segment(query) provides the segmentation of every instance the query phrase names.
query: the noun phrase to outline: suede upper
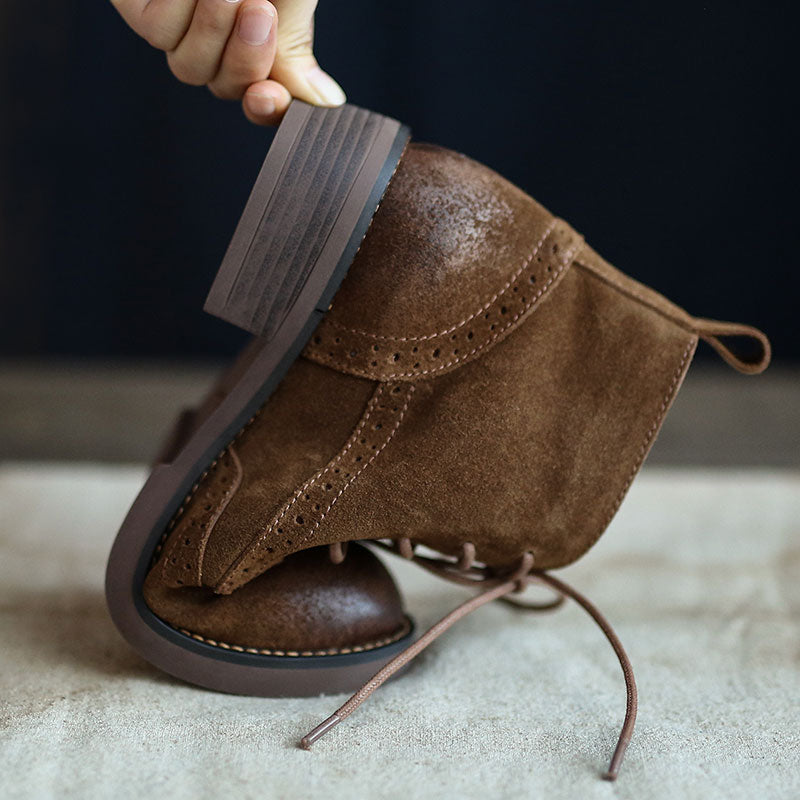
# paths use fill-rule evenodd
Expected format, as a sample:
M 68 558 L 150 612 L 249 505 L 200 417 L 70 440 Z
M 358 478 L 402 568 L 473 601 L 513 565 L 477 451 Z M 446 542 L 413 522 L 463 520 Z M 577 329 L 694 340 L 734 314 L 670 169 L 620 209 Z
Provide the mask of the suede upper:
M 331 309 L 303 353 L 307 358 L 354 375 L 380 380 L 412 380 L 442 374 L 482 355 L 522 323 L 556 288 L 583 242 L 580 236 L 507 181 L 464 156 L 433 146 L 410 146 Z
M 162 559 L 151 572 L 172 589 L 187 585 L 209 587 L 219 594 L 232 594 L 293 553 L 314 546 L 351 540 L 406 537 L 447 554 L 457 554 L 465 541 L 475 545 L 477 560 L 498 568 L 512 568 L 526 551 L 533 554 L 537 568 L 561 567 L 581 556 L 605 530 L 648 452 L 689 365 L 699 337 L 708 338 L 730 363 L 747 372 L 761 371 L 769 360 L 768 341 L 755 329 L 697 319 L 609 265 L 567 225 L 495 173 L 464 157 L 429 145 L 409 145 L 330 312 L 272 397 L 203 479 L 175 519 Z M 754 362 L 743 362 L 721 343 L 721 334 L 756 338 L 763 350 Z

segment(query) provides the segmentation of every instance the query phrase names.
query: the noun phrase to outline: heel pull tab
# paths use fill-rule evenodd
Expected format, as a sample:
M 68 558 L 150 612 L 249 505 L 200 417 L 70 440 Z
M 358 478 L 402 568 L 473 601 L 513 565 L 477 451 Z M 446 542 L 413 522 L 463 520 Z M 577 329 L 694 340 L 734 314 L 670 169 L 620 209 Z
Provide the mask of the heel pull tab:
M 771 343 L 765 334 L 757 328 L 747 325 L 713 320 L 702 318 L 694 318 L 695 329 L 700 338 L 705 341 L 714 348 L 724 361 L 741 373 L 748 374 L 758 374 L 764 371 L 770 363 L 771 357 Z M 748 340 L 750 345 L 755 344 L 758 348 L 755 353 L 744 352 L 740 355 L 733 351 L 720 337 L 729 338 L 743 338 Z

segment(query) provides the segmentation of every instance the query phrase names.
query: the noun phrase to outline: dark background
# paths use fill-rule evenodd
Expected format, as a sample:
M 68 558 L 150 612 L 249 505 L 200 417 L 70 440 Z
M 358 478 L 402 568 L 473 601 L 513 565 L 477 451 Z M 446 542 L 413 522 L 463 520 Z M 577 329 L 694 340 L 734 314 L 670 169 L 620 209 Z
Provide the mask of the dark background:
M 475 0 L 402 4 L 362 0 L 321 0 L 317 18 L 317 56 L 356 102 L 409 122 L 416 137 L 457 149 L 494 167 L 572 224 L 609 260 L 696 314 L 757 324 L 771 334 L 779 360 L 800 360 L 797 304 L 800 285 L 796 263 L 796 132 L 790 125 L 797 94 L 795 26 L 786 3 L 607 4 L 558 0 L 486 4 Z M 246 122 L 237 105 L 217 101 L 206 90 L 182 86 L 169 74 L 163 56 L 136 37 L 104 0 L 30 0 L 0 5 L 0 355 L 7 357 L 208 357 L 230 353 L 241 339 L 239 332 L 201 313 L 201 305 L 273 134 Z

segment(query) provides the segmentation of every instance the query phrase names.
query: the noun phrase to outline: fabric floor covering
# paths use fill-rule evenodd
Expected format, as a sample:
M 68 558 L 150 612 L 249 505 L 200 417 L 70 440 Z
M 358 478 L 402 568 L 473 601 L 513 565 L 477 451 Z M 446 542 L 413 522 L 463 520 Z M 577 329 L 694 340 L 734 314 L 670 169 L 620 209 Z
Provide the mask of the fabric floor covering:
M 145 474 L 139 467 L 7 464 L 0 469 L 0 798 L 327 798 L 549 798 L 636 798 L 800 798 L 800 472 L 645 469 L 607 533 L 579 563 L 557 574 L 589 595 L 615 626 L 633 661 L 641 695 L 638 726 L 616 785 L 601 780 L 624 714 L 625 694 L 620 668 L 600 631 L 575 604 L 545 615 L 525 615 L 498 603 L 476 611 L 422 654 L 405 676 L 382 687 L 368 702 L 306 753 L 296 747 L 297 738 L 336 709 L 344 696 L 284 700 L 228 696 L 197 689 L 157 672 L 130 650 L 110 622 L 102 592 L 105 560 L 117 527 Z M 470 594 L 393 558 L 388 559 L 421 630 Z

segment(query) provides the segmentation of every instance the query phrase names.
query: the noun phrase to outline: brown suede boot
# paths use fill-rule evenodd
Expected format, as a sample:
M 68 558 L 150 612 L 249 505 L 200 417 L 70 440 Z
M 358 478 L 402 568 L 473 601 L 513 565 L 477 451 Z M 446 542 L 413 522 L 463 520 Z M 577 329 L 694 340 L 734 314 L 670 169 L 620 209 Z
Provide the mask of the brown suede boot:
M 769 362 L 769 342 L 756 328 L 695 318 L 607 263 L 569 226 L 495 173 L 465 157 L 431 145 L 409 144 L 401 126 L 351 107 L 321 110 L 295 103 L 281 127 L 209 299 L 209 309 L 257 334 L 252 354 L 221 403 L 143 490 L 120 534 L 109 564 L 109 601 L 118 626 L 143 655 L 174 674 L 219 689 L 266 694 L 275 692 L 275 649 L 300 654 L 283 660 L 293 668 L 301 658 L 341 659 L 339 648 L 367 648 L 372 660 L 347 662 L 353 682 L 388 661 L 373 681 L 303 741 L 307 746 L 352 711 L 372 690 L 463 614 L 537 580 L 576 600 L 599 622 L 620 658 L 628 685 L 627 719 L 608 776 L 615 777 L 635 718 L 636 695 L 630 666 L 611 628 L 588 601 L 545 571 L 564 566 L 584 555 L 609 524 L 646 456 L 702 337 L 740 372 L 759 373 Z M 392 649 L 408 632 L 408 624 L 382 570 L 360 549 L 345 554 L 346 543 L 372 540 L 444 576 L 484 590 L 398 656 Z M 337 593 L 350 590 L 378 609 L 363 625 L 351 626 Z M 758 351 L 746 360 L 722 343 L 722 336 L 748 338 Z M 335 568 L 312 561 L 321 548 L 327 548 Z M 328 313 L 317 323 L 349 266 Z
M 180 535 L 162 537 L 143 585 L 143 598 L 148 608 L 180 633 L 198 642 L 234 653 L 276 657 L 277 663 L 312 663 L 322 656 L 380 653 L 378 665 L 409 640 L 412 626 L 404 611 L 395 583 L 379 559 L 367 549 L 357 544 L 341 551 L 339 558 L 331 558 L 330 548 L 311 548 L 290 556 L 268 573 L 247 584 L 242 591 L 223 598 L 203 588 L 191 588 L 203 557 L 198 555 L 218 516 L 241 484 L 242 465 L 232 447 L 208 469 L 208 479 L 197 484 L 192 501 L 175 516 Z M 245 350 L 232 369 L 224 375 L 197 411 L 183 413 L 157 461 L 169 464 L 231 390 L 252 359 L 252 347 Z M 331 679 L 342 690 L 353 688 L 353 668 L 336 668 L 337 659 L 322 659 L 323 669 L 274 671 L 268 693 L 293 696 L 329 690 Z M 259 686 L 266 678 L 259 674 Z

